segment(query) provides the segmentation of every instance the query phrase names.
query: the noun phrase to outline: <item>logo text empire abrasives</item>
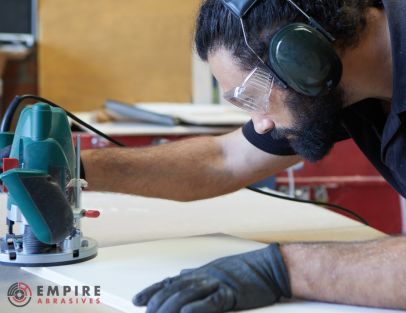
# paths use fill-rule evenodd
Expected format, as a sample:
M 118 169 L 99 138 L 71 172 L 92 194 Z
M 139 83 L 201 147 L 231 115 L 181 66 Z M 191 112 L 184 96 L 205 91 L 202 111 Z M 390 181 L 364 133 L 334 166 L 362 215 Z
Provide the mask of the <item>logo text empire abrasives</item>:
M 31 289 L 28 285 L 22 282 L 18 282 L 13 284 L 9 287 L 7 296 L 9 301 L 13 306 L 20 307 L 26 306 L 32 299 L 32 303 L 40 305 L 55 305 L 60 304 L 64 305 L 75 304 L 89 305 L 100 304 L 101 288 L 100 286 L 77 285 L 73 286 L 66 285 L 62 286 L 56 285 L 37 285 L 36 288 Z

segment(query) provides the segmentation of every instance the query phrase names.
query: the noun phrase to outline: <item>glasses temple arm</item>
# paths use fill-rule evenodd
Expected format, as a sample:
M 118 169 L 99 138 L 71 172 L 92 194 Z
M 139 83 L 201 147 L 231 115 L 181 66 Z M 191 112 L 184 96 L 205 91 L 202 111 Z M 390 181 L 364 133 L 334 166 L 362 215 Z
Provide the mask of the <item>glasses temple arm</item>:
M 272 70 L 264 61 L 255 51 L 250 45 L 248 41 L 248 37 L 246 32 L 245 27 L 243 20 L 243 18 L 240 18 L 240 21 L 242 29 L 244 40 L 246 45 L 250 50 L 265 67 L 277 78 L 280 84 L 283 88 L 287 88 L 287 86 L 285 82 L 277 75 L 272 71 Z

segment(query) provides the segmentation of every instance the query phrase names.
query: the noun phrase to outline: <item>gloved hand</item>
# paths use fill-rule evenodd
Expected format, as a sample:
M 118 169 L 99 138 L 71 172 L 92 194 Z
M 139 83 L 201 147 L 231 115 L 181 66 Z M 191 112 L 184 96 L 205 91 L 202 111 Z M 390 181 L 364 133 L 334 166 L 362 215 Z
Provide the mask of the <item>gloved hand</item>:
M 256 308 L 270 305 L 278 301 L 281 296 L 291 297 L 291 293 L 288 274 L 278 244 L 271 244 L 266 248 L 242 254 L 221 258 L 196 269 L 184 271 L 178 276 L 168 278 L 145 289 L 136 295 L 133 299 L 133 303 L 138 306 L 148 306 L 147 313 L 218 313 L 233 310 L 240 310 Z

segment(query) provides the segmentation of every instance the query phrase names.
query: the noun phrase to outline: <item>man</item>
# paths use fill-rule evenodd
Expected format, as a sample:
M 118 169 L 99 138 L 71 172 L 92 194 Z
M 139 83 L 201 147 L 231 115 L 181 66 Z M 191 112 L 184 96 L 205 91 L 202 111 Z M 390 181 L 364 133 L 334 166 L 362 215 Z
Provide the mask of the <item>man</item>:
M 251 111 L 252 121 L 239 130 L 223 136 L 192 139 L 153 148 L 85 151 L 82 156 L 87 179 L 93 188 L 187 201 L 228 193 L 280 171 L 304 158 L 313 161 L 321 159 L 337 141 L 352 137 L 372 163 L 386 179 L 402 196 L 406 196 L 406 62 L 404 57 L 406 38 L 406 3 L 401 0 L 322 0 L 298 0 L 294 3 L 286 0 L 232 1 L 206 0 L 202 5 L 197 22 L 196 45 L 199 55 L 209 63 L 223 91 L 235 90 L 227 95 L 230 100 Z M 406 237 L 395 237 L 382 240 L 362 243 L 310 243 L 272 244 L 264 249 L 221 259 L 151 286 L 138 294 L 134 299 L 135 305 L 148 305 L 148 312 L 208 313 L 248 309 L 272 304 L 282 297 L 289 297 L 368 306 L 406 309 Z M 268 57 L 272 39 L 282 27 L 294 22 L 309 23 L 306 13 L 321 25 L 312 23 L 321 34 L 328 38 L 340 61 L 333 72 L 338 84 L 327 83 L 328 90 L 312 94 L 292 83 L 286 83 Z M 266 90 L 267 101 L 255 94 L 235 94 L 245 88 L 232 89 L 244 83 L 256 87 L 259 93 Z M 298 64 L 306 71 L 307 60 L 298 60 Z M 245 10 L 238 19 L 239 8 Z M 251 71 L 258 66 L 258 72 Z

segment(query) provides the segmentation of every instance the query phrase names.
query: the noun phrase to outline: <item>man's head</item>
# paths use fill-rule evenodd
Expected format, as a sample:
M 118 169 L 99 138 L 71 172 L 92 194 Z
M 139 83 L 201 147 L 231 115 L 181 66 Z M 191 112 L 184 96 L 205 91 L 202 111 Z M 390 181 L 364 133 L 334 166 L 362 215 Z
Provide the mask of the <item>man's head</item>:
M 275 137 L 287 137 L 297 153 L 310 160 L 314 161 L 320 159 L 327 153 L 334 143 L 334 134 L 339 122 L 339 112 L 343 106 L 345 94 L 339 87 L 323 97 L 310 97 L 302 95 L 290 89 L 284 89 L 276 87 L 270 99 L 270 110 L 268 114 L 253 114 L 253 119 L 256 131 L 260 133 L 266 132 L 274 127 L 271 134 Z M 225 91 L 241 84 L 244 76 L 258 63 L 258 59 L 246 45 L 239 20 L 226 9 L 220 0 L 208 0 L 203 2 L 197 22 L 196 41 L 197 52 L 203 60 L 208 60 L 214 73 L 220 84 Z M 297 4 L 316 20 L 336 38 L 335 48 L 343 51 L 347 48 L 356 46 L 360 35 L 366 24 L 365 12 L 368 7 L 373 5 L 375 1 L 361 0 L 297 0 Z M 261 58 L 265 60 L 268 53 L 268 45 L 274 33 L 283 26 L 293 22 L 306 22 L 302 15 L 285 0 L 263 0 L 257 2 L 244 18 L 249 44 Z M 230 70 L 241 74 L 227 77 Z M 225 64 L 231 64 L 228 68 Z

